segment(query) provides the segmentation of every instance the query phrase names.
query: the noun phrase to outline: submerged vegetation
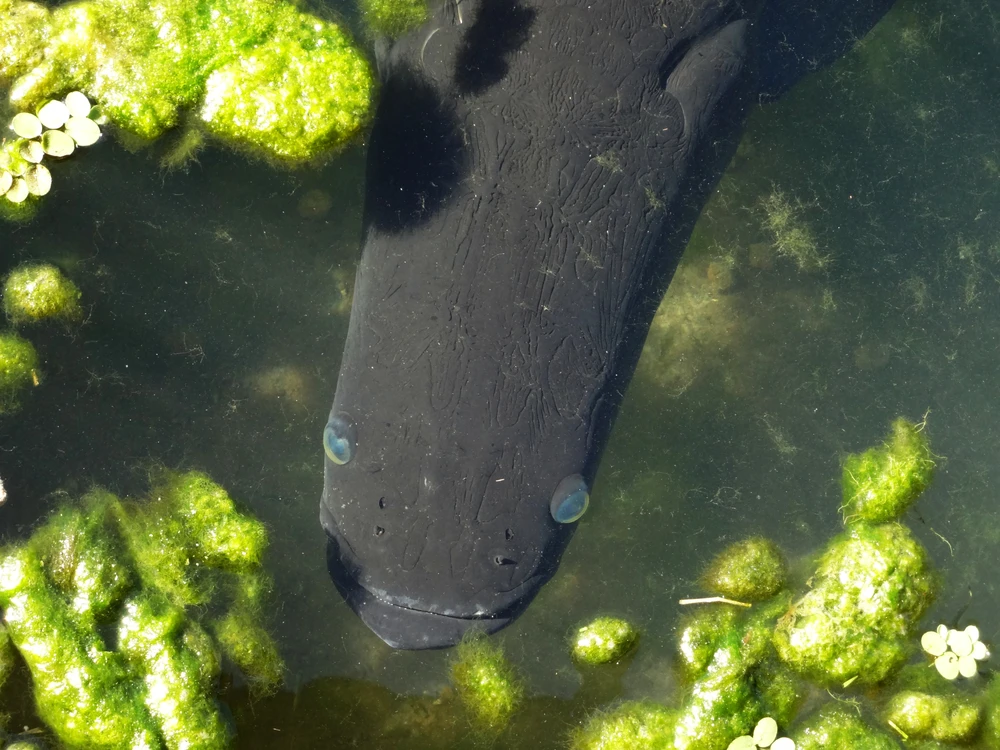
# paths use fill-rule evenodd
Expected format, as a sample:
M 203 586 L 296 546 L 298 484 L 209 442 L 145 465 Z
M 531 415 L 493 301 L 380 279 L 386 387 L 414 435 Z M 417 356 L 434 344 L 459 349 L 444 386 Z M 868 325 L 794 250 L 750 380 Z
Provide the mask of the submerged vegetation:
M 960 746 L 992 749 L 1000 748 L 1000 680 L 988 676 L 989 662 L 975 664 L 975 676 L 947 682 L 930 652 L 925 657 L 915 635 L 946 619 L 946 630 L 966 630 L 967 621 L 949 620 L 968 602 L 967 588 L 972 587 L 979 606 L 993 585 L 989 579 L 996 543 L 996 517 L 990 499 L 996 494 L 992 476 L 995 399 L 983 372 L 991 372 L 990 348 L 970 332 L 994 330 L 995 321 L 990 315 L 974 315 L 980 306 L 989 307 L 992 279 L 997 276 L 994 212 L 998 153 L 995 120 L 975 79 L 993 80 L 989 75 L 956 74 L 944 57 L 954 53 L 958 17 L 973 16 L 975 5 L 984 30 L 990 28 L 988 3 L 958 2 L 944 9 L 925 2 L 900 3 L 899 20 L 878 31 L 880 40 L 859 49 L 862 57 L 874 64 L 860 65 L 856 61 L 828 76 L 818 96 L 836 101 L 830 118 L 820 130 L 786 114 L 761 117 L 754 143 L 759 157 L 737 163 L 738 189 L 720 191 L 721 199 L 709 211 L 715 228 L 739 227 L 727 234 L 719 228 L 703 245 L 711 257 L 695 255 L 675 282 L 675 290 L 696 276 L 700 286 L 673 302 L 671 320 L 658 319 L 659 338 L 652 337 L 639 371 L 663 384 L 659 404 L 678 397 L 698 376 L 719 372 L 725 399 L 695 398 L 691 410 L 715 411 L 723 425 L 724 453 L 740 453 L 742 440 L 758 443 L 774 460 L 761 461 L 762 470 L 790 482 L 789 518 L 797 502 L 804 508 L 795 522 L 813 526 L 802 533 L 804 538 L 824 532 L 820 498 L 824 482 L 813 483 L 812 490 L 801 494 L 791 479 L 794 472 L 810 472 L 809 453 L 835 456 L 841 446 L 828 451 L 829 442 L 808 441 L 803 434 L 816 431 L 818 421 L 805 421 L 801 427 L 768 412 L 753 416 L 766 432 L 741 434 L 737 421 L 743 410 L 765 409 L 760 383 L 768 383 L 784 399 L 795 393 L 794 409 L 844 410 L 847 424 L 873 409 L 892 411 L 930 393 L 947 404 L 951 385 L 962 394 L 948 406 L 949 429 L 967 439 L 970 452 L 937 480 L 943 501 L 934 520 L 923 502 L 920 510 L 928 525 L 949 535 L 938 547 L 923 524 L 913 524 L 916 534 L 895 534 L 891 540 L 914 552 L 918 537 L 940 562 L 948 556 L 947 544 L 955 543 L 955 563 L 940 591 L 942 612 L 931 612 L 933 621 L 906 623 L 909 665 L 887 680 L 863 689 L 859 678 L 817 687 L 770 654 L 740 679 L 752 680 L 752 692 L 770 685 L 769 707 L 782 735 L 794 738 L 798 748 L 857 747 L 929 750 Z M 627 613 L 646 633 L 629 675 L 627 692 L 619 686 L 594 697 L 592 680 L 599 674 L 613 674 L 614 664 L 586 670 L 578 697 L 559 700 L 527 689 L 493 747 L 565 747 L 567 731 L 579 748 L 670 748 L 680 709 L 713 663 L 718 668 L 721 643 L 756 632 L 747 622 L 769 599 L 760 599 L 749 609 L 719 603 L 686 610 L 677 631 L 675 669 L 656 660 L 648 667 L 642 660 L 670 636 L 672 619 L 662 615 L 665 591 L 679 583 L 669 562 L 684 554 L 680 544 L 670 538 L 672 528 L 686 535 L 703 524 L 680 524 L 672 495 L 690 491 L 678 481 L 638 511 L 622 509 L 612 536 L 614 550 L 592 549 L 594 558 L 604 557 L 576 576 L 592 587 L 592 597 L 575 596 L 589 606 L 608 589 L 592 574 L 598 570 L 637 603 Z M 367 679 L 316 678 L 292 691 L 250 698 L 242 687 L 228 691 L 241 735 L 253 728 L 261 738 L 275 737 L 304 747 L 336 747 L 338 742 L 362 747 L 468 747 L 466 720 L 473 721 L 469 709 L 459 709 L 457 694 L 425 692 L 400 697 L 373 682 L 382 679 L 380 672 L 365 673 Z M 245 216 L 246 203 L 226 216 L 226 206 L 200 211 L 196 201 L 186 201 L 180 212 L 184 226 L 173 233 L 168 226 L 156 234 L 126 235 L 125 262 L 132 263 L 142 249 L 152 276 L 170 266 L 155 259 L 188 248 L 184 260 L 208 258 L 222 282 L 213 287 L 208 272 L 199 280 L 203 295 L 215 294 L 214 308 L 221 309 L 223 284 L 251 287 L 255 311 L 267 305 L 266 286 L 241 264 L 235 285 L 235 265 L 204 237 L 232 233 L 227 241 L 249 263 L 251 242 L 261 223 L 247 222 L 245 233 L 233 228 Z M 222 600 L 232 602 L 227 610 L 200 622 L 216 648 L 227 648 L 233 664 L 261 662 L 259 672 L 267 683 L 268 666 L 275 669 L 266 652 L 261 661 L 253 632 L 241 629 L 243 602 L 259 607 L 268 584 L 257 577 L 244 576 Z M 806 229 L 791 238 L 815 242 L 827 268 L 871 264 L 871 272 L 830 279 L 823 274 L 794 274 L 800 266 L 792 254 L 789 258 L 778 253 L 778 243 L 763 209 L 770 195 L 779 192 L 785 204 L 777 218 L 794 218 Z M 698 427 L 676 411 L 652 410 L 649 419 L 658 423 L 658 444 L 631 451 L 639 461 L 654 463 L 651 454 L 669 450 L 671 466 L 692 458 L 679 455 L 687 440 L 696 461 L 705 448 L 698 441 Z M 698 507 L 710 510 L 722 507 L 738 521 L 754 525 L 740 533 L 772 533 L 784 548 L 790 521 L 769 517 L 767 525 L 755 525 L 771 511 L 763 505 L 756 516 L 742 510 L 753 502 L 741 478 L 728 495 L 709 488 Z M 133 188 L 135 181 L 114 182 L 113 168 L 94 176 L 103 189 L 89 196 L 100 215 L 71 228 L 88 239 L 101 228 L 109 238 L 108 205 Z M 51 360 L 39 357 L 33 347 L 8 370 L 0 343 L 0 394 L 8 382 L 21 402 Z M 814 565 L 801 575 L 802 549 L 789 545 L 784 552 L 792 564 L 781 586 L 767 597 L 780 597 L 785 609 L 775 615 L 775 624 L 808 594 L 805 576 L 817 572 Z M 347 648 L 341 649 L 340 625 L 303 637 L 304 662 L 315 662 L 316 642 L 333 632 L 335 646 L 329 650 L 346 652 L 344 662 L 330 665 L 327 673 L 344 671 L 369 644 L 350 644 L 355 633 L 345 624 Z M 202 143 L 213 140 L 197 121 L 195 108 L 179 119 L 176 165 L 186 161 Z M 851 503 L 842 510 L 850 526 L 869 532 L 868 526 L 897 522 L 884 518 L 881 504 L 856 503 L 845 485 L 838 499 Z M 506 639 L 512 659 L 532 661 L 544 649 L 533 641 L 539 628 L 512 633 Z M 867 580 L 887 587 L 870 591 L 865 584 L 857 594 L 843 591 L 857 607 L 900 591 L 893 575 Z M 628 578 L 616 575 L 610 559 L 631 552 L 656 531 L 647 547 L 681 551 L 628 559 Z M 0 3 L 0 20 L 36 16 L 48 20 L 51 11 L 33 3 Z M 39 425 L 52 433 L 52 453 L 64 454 L 71 440 L 79 440 L 68 424 L 59 430 L 47 422 Z M 136 203 L 135 212 L 140 221 L 162 224 L 165 213 L 156 215 L 164 196 Z M 992 70 L 999 57 L 971 44 L 965 46 L 976 69 Z M 846 143 L 856 148 L 857 161 L 839 171 L 831 158 Z M 220 328 L 216 340 L 206 334 L 202 339 L 225 353 L 225 336 L 245 346 L 231 328 L 212 322 Z M 39 33 L 27 32 L 23 36 L 0 37 L 0 44 L 39 48 Z M 879 51 L 890 34 L 914 51 L 903 58 Z M 270 490 L 285 485 L 288 476 L 276 467 L 270 480 L 260 479 L 270 497 L 279 494 Z M 849 562 L 849 529 L 840 537 L 840 552 L 823 560 Z M 171 186 L 187 195 L 204 195 L 201 182 L 173 182 Z M 224 391 L 220 410 L 231 395 L 233 411 L 225 426 L 236 425 L 239 390 Z M 157 306 L 132 297 L 133 323 Z M 837 203 L 844 186 L 862 188 L 849 208 Z M 0 660 L 14 673 L 24 670 L 23 659 L 10 650 L 7 661 Z M 685 439 L 666 445 L 671 425 L 683 422 Z M 249 430 L 228 429 L 228 437 L 247 449 Z M 867 99 L 864 80 L 870 78 L 888 96 Z M 47 253 L 56 242 L 39 221 L 39 243 Z M 568 661 L 551 667 L 543 654 L 545 673 L 573 674 Z M 807 661 L 800 648 L 804 671 L 828 674 L 820 660 Z M 155 338 L 165 330 L 153 325 L 135 325 L 136 334 Z M 102 263 L 115 270 L 111 242 L 101 245 Z M 285 572 L 282 584 L 295 593 L 306 584 Z M 856 113 L 862 129 L 860 137 L 848 129 L 838 130 Z M 784 625 L 789 633 L 808 631 L 800 616 Z M 177 587 L 183 595 L 204 596 L 204 588 L 191 584 Z M 4 480 L 16 455 L 6 451 L 0 460 Z M 38 735 L 13 735 L 6 742 L 38 743 Z M 307 492 L 314 492 L 315 466 L 310 464 L 302 472 L 308 476 Z M 929 58 L 935 59 L 932 75 L 913 74 Z M 871 385 L 891 376 L 892 396 Z M 894 431 L 884 445 L 873 445 L 875 454 L 893 450 Z M 898 497 L 884 504 L 891 515 L 903 512 Z M 0 57 L 0 74 L 6 81 L 15 78 L 4 67 L 12 58 Z M 562 644 L 568 622 L 555 627 L 553 639 Z M 908 251 L 918 246 L 928 251 L 912 263 Z M 708 593 L 735 592 L 724 580 Z M 291 210 L 288 204 L 269 198 L 276 212 Z M 682 582 L 697 578 L 678 562 Z M 766 174 L 757 184 L 745 174 L 754 169 Z M 310 602 L 329 597 L 331 592 L 317 588 Z M 617 703 L 621 695 L 655 699 Z M 177 295 L 177 308 L 190 304 L 191 296 Z M 428 669 L 432 680 L 443 681 L 443 670 Z M 826 515 L 834 519 L 837 501 L 826 504 Z M 880 173 L 876 155 L 887 154 L 885 169 Z M 996 637 L 983 616 L 984 638 Z M 205 640 L 187 639 L 196 654 Z M 857 509 L 880 514 L 865 519 L 852 511 Z M 95 371 L 104 378 L 119 362 Z M 909 429 L 926 440 L 926 433 L 910 422 Z M 920 323 L 903 331 L 899 319 Z M 72 365 L 52 360 L 53 372 Z M 637 524 L 650 531 L 646 538 L 636 535 Z M 938 43 L 951 35 L 952 52 Z M 128 380 L 130 388 L 143 387 L 147 381 Z M 328 731 L 327 743 L 309 741 Z M 770 150 L 779 144 L 790 147 L 781 154 Z M 282 290 L 282 305 L 289 306 L 287 288 Z M 819 155 L 813 160 L 802 159 L 807 150 Z M 788 132 L 804 134 L 789 144 Z M 866 171 L 855 173 L 857 163 L 866 162 Z M 21 731 L 22 723 L 6 725 L 11 731 Z M 738 537 L 725 528 L 726 542 Z M 198 386 L 204 388 L 203 370 L 198 373 Z M 818 702 L 827 706 L 808 716 Z M 280 428 L 267 433 L 281 440 Z M 399 664 L 404 657 L 381 658 Z M 628 548 L 620 542 L 627 529 Z M 201 604 L 186 608 L 200 614 Z M 747 460 L 756 462 L 759 455 L 751 452 Z M 107 191 L 107 205 L 97 193 Z M 957 295 L 947 281 L 957 281 Z M 179 558 L 165 561 L 168 570 Z M 139 142 L 125 137 L 130 148 Z M 193 440 L 189 451 L 201 450 Z M 271 248 L 262 244 L 262 258 Z M 816 347 L 829 356 L 815 356 Z M 939 173 L 939 179 L 928 179 L 930 173 Z M 160 420 L 150 420 L 161 431 Z
M 4 551 L 0 561 L 0 605 L 4 613 L 4 633 L 29 669 L 38 715 L 63 745 L 70 748 L 225 748 L 232 732 L 216 698 L 223 657 L 234 662 L 259 695 L 277 690 L 282 678 L 282 661 L 261 622 L 260 592 L 267 589 L 260 566 L 268 535 L 260 522 L 238 511 L 226 492 L 203 474 L 163 472 L 155 481 L 149 499 L 122 501 L 105 491 L 93 490 L 79 502 L 62 507 L 24 543 Z
M 40 378 L 40 367 L 39 358 L 34 346 L 30 342 L 15 334 L 9 333 L 0 333 L 0 414 L 8 413 L 16 410 L 20 405 L 22 392 L 29 386 L 38 382 Z
M 932 464 L 924 426 L 898 419 L 886 444 L 844 460 L 844 495 L 856 496 L 858 466 L 864 465 L 866 505 L 880 511 L 851 517 L 843 534 L 833 539 L 822 553 L 803 593 L 785 588 L 783 559 L 773 544 L 757 538 L 734 544 L 709 565 L 702 582 L 710 591 L 764 601 L 755 607 L 725 600 L 705 607 L 687 619 L 678 632 L 678 661 L 686 687 L 678 708 L 629 703 L 610 713 L 596 715 L 574 735 L 573 746 L 579 750 L 614 750 L 635 747 L 693 750 L 769 747 L 899 749 L 896 737 L 965 743 L 976 739 L 985 712 L 1000 711 L 989 691 L 956 694 L 945 680 L 928 678 L 925 665 L 900 670 L 914 655 L 918 626 L 940 585 L 925 550 L 901 522 L 901 516 L 928 484 Z M 849 712 L 835 700 L 820 701 L 824 688 L 850 691 L 856 704 L 865 699 L 867 711 Z M 962 653 L 973 653 L 973 637 L 965 633 L 950 639 Z M 798 717 L 801 707 L 814 706 L 807 717 Z M 989 652 L 979 645 L 977 654 L 984 659 Z M 762 567 L 767 586 L 758 587 Z M 994 748 L 990 736 L 984 736 L 985 745 Z M 787 738 L 776 738 L 779 726 Z
M 503 728 L 520 705 L 524 694 L 523 684 L 499 646 L 478 634 L 464 640 L 456 647 L 451 669 L 451 677 L 460 700 L 468 714 L 474 727 L 480 730 L 497 732 Z
M 74 283 L 52 264 L 28 264 L 17 268 L 6 278 L 3 288 L 3 306 L 9 321 L 16 326 L 51 321 L 67 324 L 78 323 L 82 318 L 82 309 L 80 303 L 80 292 Z

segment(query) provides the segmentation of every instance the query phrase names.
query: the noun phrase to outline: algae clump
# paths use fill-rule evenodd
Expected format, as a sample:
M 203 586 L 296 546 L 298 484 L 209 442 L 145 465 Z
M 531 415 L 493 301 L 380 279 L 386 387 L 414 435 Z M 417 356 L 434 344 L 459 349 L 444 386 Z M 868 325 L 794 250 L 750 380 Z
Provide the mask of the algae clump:
M 810 718 L 792 734 L 797 750 L 828 750 L 832 748 L 858 750 L 899 750 L 899 744 L 886 734 L 869 726 L 855 714 L 841 708 L 827 706 Z
M 3 290 L 4 310 L 11 323 L 16 326 L 50 320 L 71 323 L 79 322 L 82 318 L 82 309 L 80 305 L 80 293 L 75 284 L 52 264 L 28 264 L 15 269 L 6 279 Z
M 846 533 L 833 540 L 821 557 L 809 591 L 778 621 L 773 640 L 783 661 L 800 673 L 826 685 L 855 679 L 862 685 L 874 685 L 886 679 L 903 664 L 911 651 L 915 628 L 936 594 L 937 580 L 924 549 L 906 528 L 898 523 L 879 523 L 895 519 L 927 487 L 933 468 L 928 442 L 921 427 L 897 418 L 890 438 L 883 446 L 849 457 L 844 465 L 843 486 L 848 523 Z
M 774 542 L 762 537 L 753 537 L 730 545 L 715 557 L 701 577 L 701 584 L 705 589 L 721 596 L 747 602 L 763 601 L 773 596 L 784 586 L 787 572 L 786 564 L 780 550 Z
M 261 153 L 292 164 L 305 162 L 323 153 L 340 148 L 368 124 L 375 80 L 367 63 L 341 28 L 286 6 L 285 10 L 275 14 L 275 25 L 272 38 L 255 48 L 253 54 L 241 56 L 214 70 L 205 82 L 205 96 L 198 115 L 208 132 L 241 149 Z
M 33 679 L 35 700 L 39 716 L 68 747 L 116 749 L 124 747 L 163 747 L 153 721 L 141 704 L 141 683 L 132 679 L 122 656 L 106 646 L 98 631 L 80 626 L 64 596 L 49 582 L 37 553 L 29 545 L 7 555 L 0 563 L 0 602 L 11 638 L 30 669 Z
M 33 345 L 28 341 L 14 334 L 0 333 L 0 415 L 16 411 L 20 404 L 21 393 L 29 384 L 36 384 L 40 378 L 40 368 L 38 355 Z
M 156 495 L 151 500 L 122 502 L 109 492 L 92 491 L 80 503 L 59 508 L 29 540 L 0 557 L 0 600 L 11 641 L 28 665 L 39 716 L 67 748 L 225 748 L 232 732 L 215 697 L 223 652 L 230 653 L 232 637 L 214 640 L 199 620 L 221 610 L 223 622 L 234 612 L 240 620 L 240 646 L 269 654 L 268 663 L 243 659 L 238 663 L 248 680 L 273 687 L 281 678 L 281 659 L 244 592 L 255 591 L 257 606 L 266 588 L 259 567 L 267 537 L 259 523 L 239 512 L 223 489 L 200 473 L 162 473 Z M 137 537 L 152 530 L 150 518 L 163 522 L 166 533 L 152 535 L 137 546 Z M 184 570 L 175 564 L 182 556 L 191 563 Z M 164 546 L 159 555 L 151 554 L 150 546 Z M 156 568 L 167 560 L 166 575 Z M 202 593 L 193 601 L 189 591 Z
M 764 217 L 764 226 L 772 236 L 774 247 L 777 253 L 792 260 L 801 271 L 823 270 L 829 264 L 829 258 L 821 253 L 813 230 L 801 215 L 801 206 L 792 203 L 781 191 L 775 191 L 763 199 L 760 204 Z
M 15 666 L 15 653 L 8 633 L 6 627 L 0 624 L 0 688 L 2 688 Z
M 994 674 L 991 678 L 984 692 L 984 708 L 985 712 L 981 737 L 985 745 L 992 750 L 1000 750 L 1000 675 Z
M 424 22 L 428 16 L 428 9 L 426 0 L 360 0 L 360 8 L 363 19 L 370 32 L 391 38 L 395 38 Z
M 181 124 L 186 112 L 196 112 L 202 127 L 235 148 L 293 165 L 336 151 L 360 133 L 370 119 L 376 83 L 371 66 L 340 25 L 303 12 L 294 3 L 283 0 L 158 0 L 150 5 L 126 0 L 86 0 L 49 9 L 23 2 L 11 3 L 12 13 L 0 14 L 0 39 L 11 39 L 2 49 L 12 55 L 0 70 L 0 83 L 10 83 L 10 104 L 19 111 L 32 111 L 53 95 L 78 89 L 97 102 L 106 118 L 134 145 L 140 145 Z
M 260 615 L 248 608 L 236 607 L 222 618 L 213 628 L 218 642 L 226 654 L 246 675 L 254 692 L 260 694 L 273 692 L 281 683 L 284 666 L 276 647 L 270 636 L 260 624 Z
M 910 652 L 916 625 L 933 600 L 937 585 L 926 552 L 905 527 L 895 524 L 872 526 L 857 524 L 833 541 L 820 559 L 811 590 L 801 597 L 778 622 L 774 635 L 774 642 L 783 661 L 797 671 L 823 684 L 842 683 L 853 678 L 863 685 L 878 684 L 903 664 Z
M 702 609 L 682 620 L 678 631 L 677 648 L 679 665 L 685 678 L 690 682 L 703 674 L 716 650 L 728 633 L 732 631 L 736 624 L 738 615 L 734 607 L 727 606 L 719 610 Z
M 521 702 L 524 690 L 519 678 L 499 647 L 489 642 L 485 636 L 477 635 L 461 642 L 457 647 L 451 667 L 452 681 L 462 703 L 476 726 L 485 730 L 499 731 L 504 727 Z
M 671 746 L 676 750 L 713 750 L 726 747 L 735 737 L 750 733 L 757 721 L 780 707 L 770 705 L 770 699 L 777 698 L 785 704 L 785 685 L 776 691 L 771 689 L 767 677 L 775 677 L 783 670 L 775 669 L 775 653 L 771 642 L 774 618 L 788 605 L 787 597 L 778 597 L 755 613 L 736 618 L 732 627 L 720 632 L 713 652 L 703 670 L 690 686 L 685 700 L 677 716 Z M 782 716 L 788 711 L 788 705 L 783 705 Z
M 638 645 L 640 632 L 624 619 L 609 617 L 599 617 L 591 622 L 577 629 L 571 640 L 571 652 L 574 659 L 579 663 L 590 665 L 597 665 L 617 662 L 630 655 Z
M 917 739 L 929 739 L 950 743 L 964 743 L 974 738 L 982 721 L 981 707 L 969 695 L 937 695 L 908 689 L 896 694 L 890 700 L 884 713 L 887 722 L 891 722 L 910 737 Z
M 670 750 L 675 714 L 663 706 L 650 702 L 628 702 L 607 713 L 593 715 L 586 724 L 573 732 L 570 744 L 571 750 Z
M 928 440 L 922 425 L 917 425 L 899 417 L 893 422 L 890 435 L 882 446 L 872 448 L 862 453 L 849 455 L 843 463 L 843 511 L 848 521 L 860 520 L 872 523 L 882 523 L 898 519 L 924 490 L 932 478 L 935 465 L 930 452 Z

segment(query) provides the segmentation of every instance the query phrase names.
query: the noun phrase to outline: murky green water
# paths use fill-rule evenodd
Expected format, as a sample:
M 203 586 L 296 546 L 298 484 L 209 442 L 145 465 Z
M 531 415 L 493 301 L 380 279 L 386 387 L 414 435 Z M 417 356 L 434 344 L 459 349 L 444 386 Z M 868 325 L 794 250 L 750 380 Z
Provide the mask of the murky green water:
M 937 478 L 907 520 L 941 568 L 947 586 L 927 621 L 979 622 L 985 641 L 1000 644 L 995 563 L 1000 546 L 1000 98 L 1000 8 L 985 0 L 902 2 L 852 55 L 753 116 L 741 149 L 705 214 L 660 316 L 604 460 L 591 505 L 557 575 L 518 622 L 499 636 L 533 694 L 508 734 L 489 742 L 471 735 L 447 689 L 447 653 L 394 653 L 371 634 L 340 600 L 327 576 L 317 507 L 323 479 L 320 437 L 332 395 L 347 321 L 344 294 L 359 248 L 364 153 L 355 150 L 321 171 L 286 174 L 210 149 L 185 173 L 164 174 L 147 154 L 132 154 L 110 142 L 60 166 L 59 184 L 34 223 L 0 226 L 0 273 L 29 258 L 60 264 L 82 288 L 89 319 L 76 335 L 32 333 L 48 374 L 17 415 L 0 421 L 0 472 L 9 494 L 0 516 L 5 537 L 19 539 L 53 506 L 96 482 L 122 494 L 142 493 L 150 464 L 204 469 L 269 524 L 274 538 L 269 564 L 279 592 L 272 621 L 289 668 L 286 692 L 251 704 L 236 684 L 229 692 L 242 747 L 522 747 L 563 747 L 567 728 L 618 697 L 669 700 L 675 690 L 670 666 L 679 597 L 696 595 L 699 568 L 727 542 L 753 532 L 771 535 L 792 558 L 809 554 L 839 529 L 839 457 L 880 440 L 894 416 L 927 417 L 932 447 L 941 458 Z M 577 621 L 608 610 L 630 618 L 646 631 L 638 656 L 626 671 L 583 683 L 563 647 L 566 633 Z M 778 195 L 814 236 L 817 255 L 803 267 L 772 252 L 765 202 Z M 317 209 L 317 189 L 329 196 L 329 210 Z

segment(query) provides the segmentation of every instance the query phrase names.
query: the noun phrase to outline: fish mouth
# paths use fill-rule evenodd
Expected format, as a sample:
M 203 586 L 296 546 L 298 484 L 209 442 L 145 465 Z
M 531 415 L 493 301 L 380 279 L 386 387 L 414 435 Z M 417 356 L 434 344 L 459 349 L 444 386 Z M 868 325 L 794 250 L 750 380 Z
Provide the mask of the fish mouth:
M 488 635 L 497 632 L 512 622 L 528 605 L 544 582 L 544 576 L 534 576 L 503 597 L 510 604 L 500 611 L 483 613 L 472 616 L 450 615 L 424 607 L 418 602 L 370 590 L 358 581 L 355 573 L 343 562 L 337 540 L 327 534 L 327 566 L 334 584 L 349 606 L 374 633 L 392 648 L 404 650 L 440 649 L 454 646 L 473 631 Z

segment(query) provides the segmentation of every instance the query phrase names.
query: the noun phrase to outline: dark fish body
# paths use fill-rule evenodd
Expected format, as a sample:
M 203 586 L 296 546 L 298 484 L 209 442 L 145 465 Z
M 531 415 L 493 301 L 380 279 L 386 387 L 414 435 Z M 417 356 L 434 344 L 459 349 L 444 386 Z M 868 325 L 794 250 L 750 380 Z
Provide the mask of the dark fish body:
M 802 0 L 786 13 L 787 0 L 739 3 L 728 0 L 465 1 L 440 7 L 426 25 L 397 41 L 380 60 L 384 83 L 369 152 L 364 245 L 330 424 L 351 455 L 341 466 L 327 458 L 321 519 L 328 536 L 328 563 L 333 580 L 352 608 L 388 644 L 406 649 L 453 645 L 471 627 L 492 633 L 517 617 L 554 572 L 576 524 L 555 522 L 549 504 L 563 479 L 579 475 L 590 487 L 649 325 L 703 205 L 734 150 L 749 107 L 762 96 L 777 96 L 810 68 L 836 57 L 886 10 L 892 1 Z

